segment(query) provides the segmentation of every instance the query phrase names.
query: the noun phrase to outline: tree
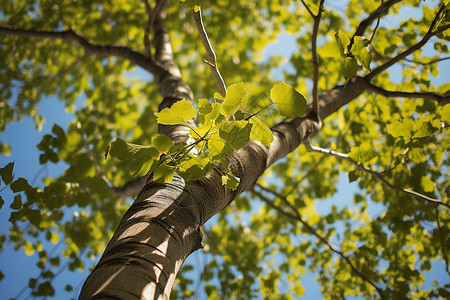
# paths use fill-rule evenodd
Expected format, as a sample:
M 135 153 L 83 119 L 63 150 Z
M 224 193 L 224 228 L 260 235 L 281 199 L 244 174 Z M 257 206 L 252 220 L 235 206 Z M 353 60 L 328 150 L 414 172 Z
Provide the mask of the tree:
M 286 298 L 305 292 L 299 275 L 307 268 L 316 273 L 326 299 L 362 294 L 366 298 L 397 299 L 450 297 L 448 278 L 425 287 L 431 268 L 441 268 L 449 276 L 449 163 L 450 83 L 435 86 L 433 77 L 439 77 L 438 66 L 448 61 L 449 1 L 350 1 L 345 11 L 323 1 L 209 1 L 202 4 L 204 19 L 197 1 L 168 4 L 166 0 L 105 3 L 89 1 L 2 2 L 0 31 L 2 116 L 0 128 L 29 114 L 39 126 L 43 119 L 35 110 L 41 98 L 56 94 L 77 117 L 66 130 L 56 124 L 38 145 L 41 165 L 63 161 L 68 167 L 59 178 L 43 178 L 44 188 L 34 187 L 24 178 L 13 178 L 13 162 L 0 169 L 3 183 L 14 193 L 8 238 L 3 236 L 2 248 L 7 242 L 30 253 L 38 251 L 42 276 L 29 281 L 34 296 L 50 296 L 54 293 L 47 265 L 58 265 L 60 256 L 69 257 L 71 269 L 83 268 L 82 256 L 95 257 L 109 244 L 84 285 L 80 299 L 135 299 L 168 298 L 178 275 L 178 288 L 172 294 L 190 296 L 189 280 L 179 270 L 189 254 L 203 247 L 211 258 L 201 271 L 209 298 L 249 298 L 257 296 Z M 283 74 L 283 83 L 275 84 L 271 71 L 280 66 L 280 58 L 260 59 L 261 51 L 283 31 L 297 36 L 298 49 L 289 60 L 294 71 Z M 350 206 L 333 205 L 322 215 L 315 206 L 337 192 L 339 174 L 343 172 L 360 186 Z M 55 242 L 59 232 L 65 236 L 65 249 L 54 257 L 43 248 L 42 237 Z M 149 81 L 133 78 L 136 67 L 153 75 Z M 413 12 L 396 25 L 393 17 L 406 8 Z M 206 227 L 204 239 L 201 225 L 220 212 L 216 224 Z M 129 208 L 123 197 L 138 195 Z M 394 65 L 401 71 L 402 80 L 396 80 Z M 282 281 L 290 284 L 284 293 L 279 291 Z M 75 104 L 79 98 L 86 98 L 81 109 Z M 305 109 L 303 94 L 310 103 Z M 9 146 L 0 145 L 4 154 Z

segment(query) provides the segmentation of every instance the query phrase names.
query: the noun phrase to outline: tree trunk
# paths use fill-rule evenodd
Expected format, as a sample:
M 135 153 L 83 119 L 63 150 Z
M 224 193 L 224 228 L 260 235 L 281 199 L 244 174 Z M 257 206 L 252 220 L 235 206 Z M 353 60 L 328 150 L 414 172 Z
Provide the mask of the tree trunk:
M 142 190 L 121 221 L 119 226 L 96 267 L 83 286 L 80 299 L 168 299 L 177 273 L 187 256 L 201 247 L 202 234 L 200 228 L 206 221 L 219 212 L 245 190 L 251 188 L 267 167 L 297 148 L 301 142 L 317 133 L 317 123 L 313 118 L 303 117 L 285 121 L 273 128 L 274 140 L 268 149 L 252 140 L 248 145 L 236 152 L 230 159 L 230 168 L 234 175 L 241 179 L 237 191 L 226 189 L 222 184 L 222 171 L 218 166 L 202 180 L 185 182 L 181 177 L 176 175 L 171 183 L 164 184 L 150 182 Z M 340 86 L 320 96 L 320 118 L 324 119 L 364 91 L 365 83 L 363 78 L 355 77 L 344 87 Z M 176 133 L 177 126 L 171 128 L 172 135 Z M 308 107 L 306 116 L 310 114 L 312 107 Z

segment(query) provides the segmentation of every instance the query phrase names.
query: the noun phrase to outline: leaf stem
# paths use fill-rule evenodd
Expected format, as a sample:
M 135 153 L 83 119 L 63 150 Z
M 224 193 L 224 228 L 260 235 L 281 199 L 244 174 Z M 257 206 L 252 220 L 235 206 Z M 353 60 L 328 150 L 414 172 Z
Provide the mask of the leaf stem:
M 223 98 L 226 94 L 226 85 L 219 71 L 216 60 L 216 56 L 213 49 L 211 45 L 207 34 L 203 24 L 200 6 L 196 6 L 199 10 L 193 9 L 193 14 L 196 27 L 203 45 L 207 53 L 208 57 L 208 61 L 205 61 L 209 66 L 214 79 L 218 88 L 218 91 Z

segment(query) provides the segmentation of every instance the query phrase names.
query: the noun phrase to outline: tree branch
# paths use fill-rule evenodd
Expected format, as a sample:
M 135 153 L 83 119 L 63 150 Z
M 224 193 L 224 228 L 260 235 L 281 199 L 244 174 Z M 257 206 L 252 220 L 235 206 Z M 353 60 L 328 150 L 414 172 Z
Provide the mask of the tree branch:
M 315 152 L 335 157 L 341 159 L 349 161 L 360 169 L 370 174 L 387 186 L 392 189 L 396 191 L 401 192 L 413 196 L 418 199 L 425 200 L 425 201 L 450 208 L 450 205 L 437 199 L 432 198 L 412 190 L 400 188 L 395 186 L 386 180 L 382 175 L 375 171 L 374 171 L 360 163 L 352 159 L 346 154 L 337 152 L 331 149 L 326 149 L 318 147 L 313 146 L 309 143 L 305 143 L 307 150 L 311 152 Z
M 267 191 L 271 192 L 279 198 L 285 203 L 294 211 L 295 215 L 286 212 L 281 208 L 274 204 L 271 200 L 266 197 L 261 193 L 251 189 L 251 193 L 259 198 L 269 206 L 271 207 L 281 214 L 293 220 L 300 222 L 305 228 L 309 232 L 317 237 L 321 241 L 328 246 L 331 251 L 337 254 L 344 259 L 353 271 L 362 279 L 368 283 L 375 288 L 382 299 L 386 299 L 381 289 L 370 280 L 365 274 L 360 271 L 354 266 L 352 262 L 342 251 L 338 250 L 336 246 L 329 241 L 324 236 L 317 232 L 314 228 L 304 221 L 301 215 L 298 211 L 287 199 L 287 198 L 277 193 L 259 185 L 257 185 Z
M 16 29 L 0 24 L 0 34 L 10 35 L 18 37 L 39 38 L 57 39 L 75 42 L 84 48 L 87 52 L 101 56 L 114 56 L 126 59 L 152 73 L 157 77 L 161 76 L 167 71 L 156 63 L 146 58 L 143 54 L 124 46 L 104 45 L 95 45 L 91 43 L 84 37 L 72 30 L 62 31 L 44 31 L 32 30 Z
M 445 262 L 446 267 L 446 271 L 450 278 L 449 260 L 447 255 L 447 251 L 445 245 L 445 236 L 440 223 L 439 216 L 439 212 L 437 204 L 435 207 L 436 219 L 437 224 L 440 235 L 441 246 L 442 256 Z
M 395 4 L 401 1 L 402 0 L 388 0 L 380 5 L 380 6 L 365 19 L 360 23 L 353 36 L 351 39 L 349 47 L 351 48 L 352 45 L 356 36 L 363 36 L 368 26 L 373 23 L 376 19 L 380 19 L 382 15 L 386 12 Z
M 149 42 L 149 35 L 155 20 L 156 16 L 161 8 L 165 1 L 166 0 L 157 2 L 154 9 L 152 10 L 148 2 L 148 0 L 144 0 L 144 2 L 146 9 L 148 17 L 148 21 L 145 30 L 144 36 L 144 40 L 145 50 L 147 57 L 152 58 L 152 55 Z
M 367 90 L 384 96 L 385 97 L 391 97 L 414 98 L 421 98 L 436 101 L 441 104 L 445 104 L 450 103 L 450 96 L 445 96 L 432 92 L 414 92 L 394 91 L 390 91 L 374 85 L 367 81 L 366 88 L 367 86 Z
M 429 29 L 425 36 L 417 43 L 405 51 L 399 54 L 385 63 L 375 69 L 364 78 L 371 80 L 377 75 L 399 61 L 405 58 L 409 55 L 422 47 L 432 37 L 450 28 L 450 23 L 434 31 L 433 30 L 438 21 L 441 14 L 445 10 L 445 5 L 442 5 L 431 24 Z
M 203 45 L 208 55 L 208 59 L 207 63 L 209 66 L 214 79 L 218 88 L 218 90 L 222 97 L 225 97 L 227 88 L 225 83 L 219 71 L 216 60 L 216 56 L 213 49 L 211 45 L 207 34 L 203 24 L 200 6 L 195 6 L 193 12 L 193 14 L 196 26 L 198 32 Z
M 317 15 L 312 18 L 314 18 L 314 22 L 312 35 L 311 46 L 312 51 L 313 73 L 313 89 L 312 93 L 313 97 L 313 111 L 319 119 L 320 124 L 319 109 L 318 89 L 319 71 L 319 62 L 317 52 L 317 36 L 321 17 L 324 1 L 325 0 L 321 0 L 319 5 L 319 9 Z

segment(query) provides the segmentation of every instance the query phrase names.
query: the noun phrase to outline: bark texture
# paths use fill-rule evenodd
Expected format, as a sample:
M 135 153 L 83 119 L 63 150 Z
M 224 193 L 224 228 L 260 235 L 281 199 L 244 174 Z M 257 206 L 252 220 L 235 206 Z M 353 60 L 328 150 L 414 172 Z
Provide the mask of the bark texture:
M 186 182 L 176 174 L 171 183 L 161 184 L 150 182 L 144 186 L 122 220 L 99 262 L 83 286 L 79 299 L 169 299 L 176 275 L 187 256 L 201 247 L 202 234 L 200 226 L 224 208 L 242 192 L 251 188 L 268 167 L 294 150 L 305 140 L 316 134 L 320 127 L 310 105 L 304 117 L 285 121 L 273 128 L 274 140 L 269 148 L 251 140 L 248 145 L 236 152 L 230 159 L 229 169 L 241 180 L 238 189 L 234 191 L 225 188 L 222 184 L 223 171 L 218 166 L 201 180 Z M 191 101 L 193 96 L 189 87 L 181 78 L 180 72 L 174 61 L 167 28 L 164 23 L 165 15 L 164 4 L 157 15 L 153 27 L 155 33 L 154 42 L 156 64 L 164 66 L 166 71 L 154 73 L 161 93 L 164 99 L 160 106 L 160 111 L 183 98 Z M 320 119 L 322 120 L 362 93 L 365 88 L 365 79 L 356 77 L 343 86 L 337 87 L 319 97 Z M 186 126 L 160 126 L 159 132 L 168 136 L 176 143 L 184 141 L 189 131 Z

